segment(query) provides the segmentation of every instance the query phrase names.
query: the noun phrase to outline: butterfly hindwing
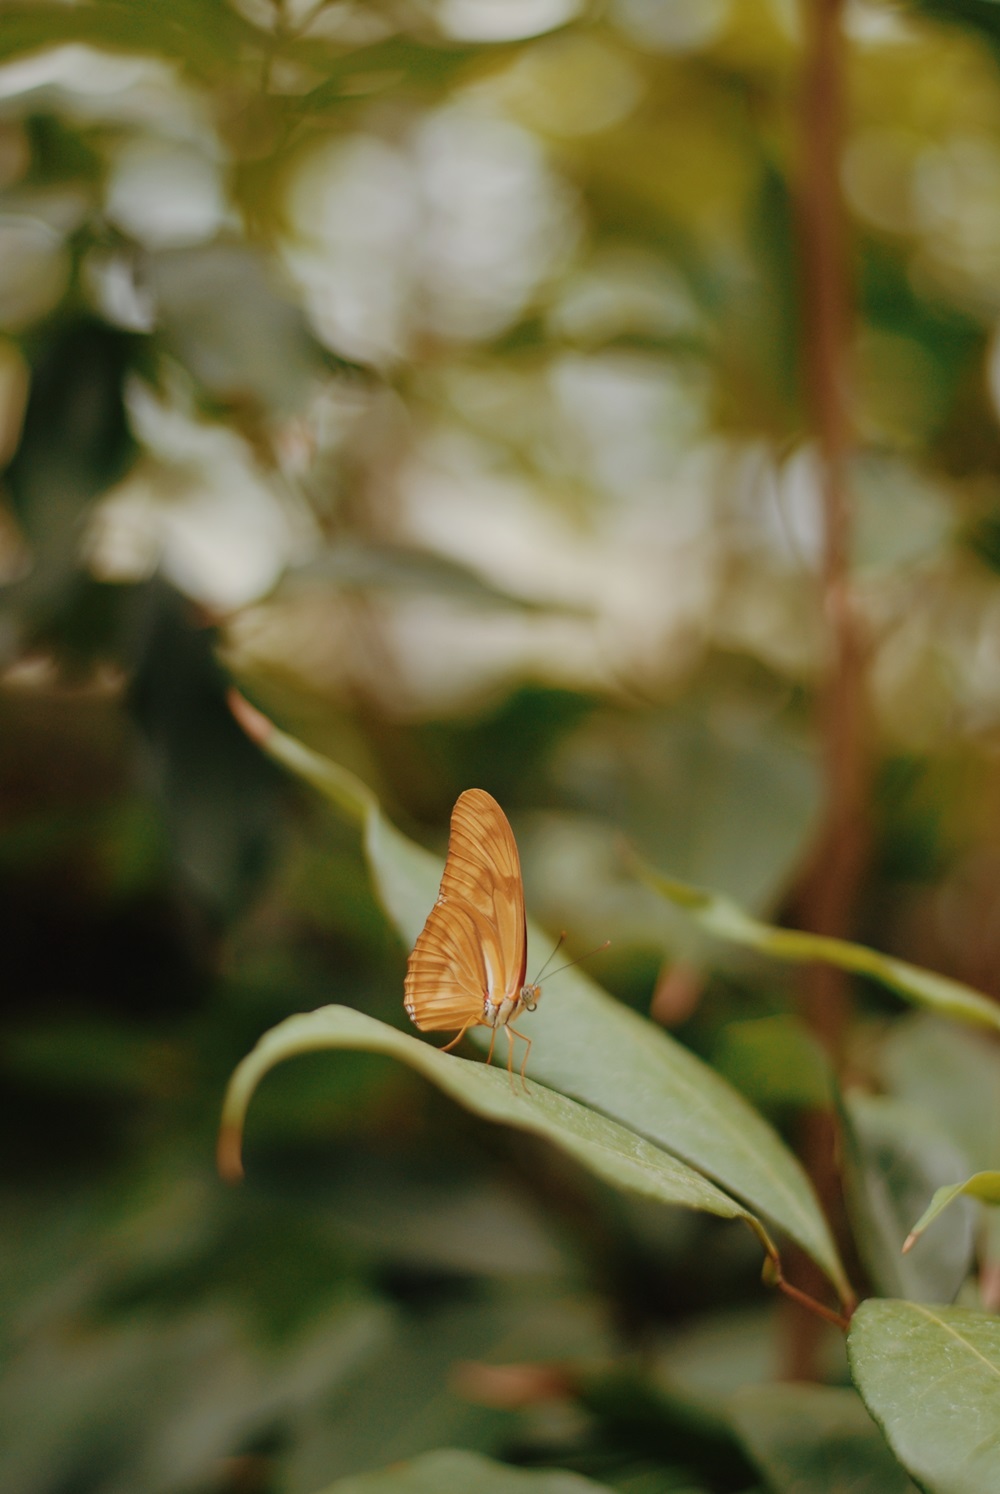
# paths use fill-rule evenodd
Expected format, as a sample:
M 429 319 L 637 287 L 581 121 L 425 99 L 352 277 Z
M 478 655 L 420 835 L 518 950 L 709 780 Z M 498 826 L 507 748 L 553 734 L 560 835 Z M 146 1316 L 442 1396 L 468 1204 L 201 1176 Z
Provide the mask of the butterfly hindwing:
M 525 977 L 526 939 L 523 889 L 518 853 L 511 828 L 500 806 L 487 792 L 473 788 L 460 795 L 452 815 L 448 851 L 439 896 L 409 958 L 405 987 L 406 1008 L 415 1024 L 423 1030 L 455 1030 L 482 1019 L 486 996 L 497 1003 L 519 992 Z

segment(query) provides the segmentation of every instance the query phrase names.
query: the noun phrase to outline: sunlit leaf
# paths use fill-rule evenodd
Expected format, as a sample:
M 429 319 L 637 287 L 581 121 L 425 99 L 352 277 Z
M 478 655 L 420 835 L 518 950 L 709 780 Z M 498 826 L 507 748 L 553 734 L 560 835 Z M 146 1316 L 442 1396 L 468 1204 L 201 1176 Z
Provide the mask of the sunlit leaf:
M 870 1298 L 855 1313 L 847 1344 L 854 1380 L 897 1457 L 921 1487 L 939 1494 L 982 1494 L 1000 1487 L 1000 1318 L 970 1310 Z
M 532 1017 L 530 1072 L 535 1078 L 604 1112 L 704 1172 L 788 1232 L 814 1257 L 846 1299 L 851 1293 L 810 1184 L 793 1156 L 759 1115 L 715 1073 L 667 1035 L 611 999 L 577 969 L 565 972 Z M 242 723 L 270 754 L 305 779 L 362 826 L 370 867 L 383 904 L 404 941 L 412 945 L 436 897 L 442 862 L 405 838 L 381 813 L 375 795 L 354 776 L 277 729 L 239 697 L 234 704 Z M 529 961 L 538 969 L 551 947 L 551 940 L 529 925 Z

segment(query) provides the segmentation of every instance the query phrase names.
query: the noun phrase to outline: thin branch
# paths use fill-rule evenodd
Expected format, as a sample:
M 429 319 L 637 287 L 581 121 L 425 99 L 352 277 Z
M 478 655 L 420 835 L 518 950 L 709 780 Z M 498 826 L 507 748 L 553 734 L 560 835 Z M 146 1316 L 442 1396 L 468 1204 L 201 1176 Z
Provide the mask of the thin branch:
M 852 302 L 840 177 L 845 107 L 843 0 L 804 0 L 805 43 L 800 120 L 799 250 L 803 276 L 802 359 L 810 422 L 819 453 L 824 521 L 824 548 L 821 580 L 829 653 L 819 704 L 826 800 L 821 828 L 795 901 L 800 922 L 813 933 L 842 937 L 849 934 L 868 849 L 867 810 L 869 785 L 865 639 L 851 592 L 850 563 L 852 518 L 847 464 L 853 439 L 849 400 L 849 352 L 852 324 Z M 819 965 L 810 968 L 803 991 L 803 1008 L 810 1027 L 838 1066 L 851 1010 L 849 980 L 843 971 Z M 805 1117 L 802 1142 L 804 1160 L 830 1221 L 843 1239 L 846 1232 L 834 1117 L 817 1114 Z M 791 1367 L 801 1377 L 816 1378 L 818 1345 L 814 1321 L 795 1314 L 788 1348 Z M 803 1275 L 811 1287 L 813 1274 L 806 1266 Z M 794 1288 L 786 1293 L 798 1301 L 801 1294 Z

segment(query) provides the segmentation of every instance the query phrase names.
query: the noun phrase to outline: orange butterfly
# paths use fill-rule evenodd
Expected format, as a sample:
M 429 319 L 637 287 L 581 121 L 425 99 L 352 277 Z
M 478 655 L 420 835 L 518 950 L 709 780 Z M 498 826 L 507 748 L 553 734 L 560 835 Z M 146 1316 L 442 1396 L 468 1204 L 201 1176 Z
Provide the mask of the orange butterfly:
M 453 809 L 447 857 L 438 897 L 409 958 L 405 984 L 405 1010 L 421 1031 L 460 1031 L 442 1051 L 455 1047 L 470 1027 L 481 1024 L 493 1029 L 487 1062 L 491 1061 L 497 1030 L 503 1026 L 509 1041 L 508 1068 L 512 1083 L 514 1037 L 522 1037 L 526 1046 L 520 1070 L 522 1082 L 532 1042 L 511 1023 L 523 1010 L 534 1011 L 542 992 L 537 984 L 525 984 L 527 949 L 525 906 L 519 856 L 511 827 L 499 804 L 484 790 L 470 789 L 461 794 Z

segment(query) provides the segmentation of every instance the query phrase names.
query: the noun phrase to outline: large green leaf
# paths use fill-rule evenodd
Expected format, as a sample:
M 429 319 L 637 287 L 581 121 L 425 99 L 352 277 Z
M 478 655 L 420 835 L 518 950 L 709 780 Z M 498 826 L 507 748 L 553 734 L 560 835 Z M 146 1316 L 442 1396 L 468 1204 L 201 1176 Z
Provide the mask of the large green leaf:
M 607 1488 L 577 1474 L 558 1471 L 530 1471 L 512 1468 L 476 1454 L 458 1450 L 441 1450 L 395 1465 L 388 1469 L 339 1480 L 322 1494 L 470 1494 L 474 1490 L 478 1494 L 610 1494 Z
M 771 926 L 752 917 L 730 899 L 673 879 L 637 862 L 637 869 L 643 880 L 676 906 L 686 910 L 705 930 L 718 937 L 784 961 L 827 963 L 877 981 L 918 1006 L 975 1025 L 1000 1029 L 1000 1005 L 965 984 L 846 940 Z
M 988 1494 L 1000 1488 L 1000 1319 L 973 1310 L 870 1298 L 854 1315 L 847 1344 L 853 1376 L 867 1405 L 900 1461 L 922 1487 L 936 1494 Z
M 914 1485 L 892 1454 L 855 1391 L 802 1384 L 747 1385 L 736 1394 L 731 1405 L 732 1420 L 751 1457 L 775 1494 L 914 1494 Z
M 704 1172 L 784 1230 L 815 1259 L 847 1302 L 852 1295 L 828 1228 L 804 1171 L 767 1123 L 722 1078 L 658 1028 L 611 999 L 578 969 L 563 973 L 531 1019 L 531 1075 L 603 1112 Z M 404 941 L 412 945 L 437 894 L 442 862 L 408 840 L 383 816 L 373 793 L 351 774 L 283 733 L 238 697 L 232 703 L 244 726 L 268 751 L 362 825 L 369 864 L 383 904 Z M 538 969 L 552 941 L 529 924 L 529 962 Z
M 289 1018 L 266 1033 L 233 1074 L 225 1098 L 219 1153 L 221 1171 L 231 1179 L 241 1175 L 240 1148 L 244 1119 L 252 1094 L 265 1074 L 278 1063 L 297 1055 L 324 1049 L 359 1049 L 386 1054 L 408 1063 L 466 1108 L 491 1120 L 542 1136 L 608 1183 L 666 1203 L 708 1212 L 723 1218 L 743 1218 L 755 1232 L 773 1260 L 776 1253 L 762 1225 L 748 1210 L 674 1157 L 614 1121 L 534 1082 L 525 1090 L 502 1069 L 453 1056 L 351 1008 L 330 1006 Z

